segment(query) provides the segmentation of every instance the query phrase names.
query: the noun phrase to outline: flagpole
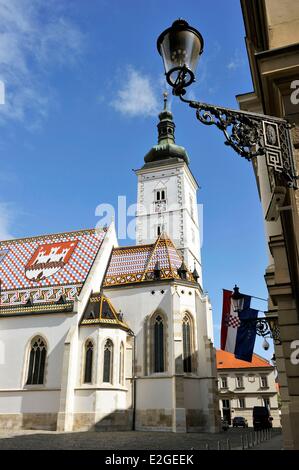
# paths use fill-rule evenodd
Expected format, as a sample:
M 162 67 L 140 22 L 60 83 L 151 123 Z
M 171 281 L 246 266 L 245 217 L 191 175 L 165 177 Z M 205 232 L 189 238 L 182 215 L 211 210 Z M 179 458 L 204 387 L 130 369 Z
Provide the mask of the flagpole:
M 268 302 L 268 299 L 266 299 L 255 296 L 247 294 L 249 296 L 252 298 L 253 298 L 267 302 Z M 230 290 L 228 289 L 221 289 L 224 290 Z

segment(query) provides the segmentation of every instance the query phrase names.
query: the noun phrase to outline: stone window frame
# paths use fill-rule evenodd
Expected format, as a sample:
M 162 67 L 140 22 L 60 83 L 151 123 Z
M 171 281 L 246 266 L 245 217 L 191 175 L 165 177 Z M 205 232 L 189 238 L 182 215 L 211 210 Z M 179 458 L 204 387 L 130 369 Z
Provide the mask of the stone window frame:
M 238 400 L 238 408 L 241 409 L 245 409 L 246 407 L 246 401 L 245 397 L 239 397 Z M 241 405 L 241 401 L 243 401 L 244 406 Z
M 220 375 L 220 389 L 228 389 L 228 377 L 225 375 Z M 227 385 L 223 386 L 223 380 L 225 380 L 226 384 Z
M 196 343 L 195 338 L 196 340 L 195 329 L 195 321 L 193 315 L 187 310 L 185 310 L 182 315 L 182 361 L 184 361 L 184 345 L 183 342 L 184 341 L 183 334 L 183 323 L 185 316 L 187 316 L 189 320 L 190 324 L 190 332 L 191 354 L 191 371 L 189 372 L 185 372 L 184 369 L 184 362 L 183 363 L 183 373 L 187 375 L 189 375 L 193 374 L 197 372 L 197 364 L 196 347 Z
M 243 389 L 244 387 L 244 379 L 243 375 L 239 374 L 237 374 L 235 378 L 236 384 L 236 389 Z M 238 383 L 238 380 L 241 380 L 241 384 Z
M 271 408 L 271 401 L 269 396 L 262 396 L 261 398 L 263 406 L 268 407 L 270 410 Z M 267 400 L 268 404 L 266 402 Z
M 147 375 L 156 375 L 158 376 L 163 375 L 167 375 L 169 367 L 169 355 L 168 340 L 169 336 L 168 325 L 168 318 L 166 313 L 162 309 L 157 309 L 152 313 L 148 319 L 145 331 L 147 340 L 146 362 L 145 367 Z M 160 315 L 163 320 L 163 336 L 164 358 L 164 372 L 154 372 L 155 357 L 154 340 L 154 332 L 155 318 Z
M 94 338 L 90 336 L 89 336 L 83 341 L 82 348 L 82 353 L 81 380 L 81 384 L 84 386 L 92 385 L 95 383 L 95 379 L 96 373 L 95 375 L 96 369 L 95 365 L 96 359 L 96 342 Z M 92 366 L 91 382 L 85 382 L 85 377 L 86 357 L 86 346 L 89 341 L 93 344 Z
M 38 333 L 33 334 L 27 342 L 25 347 L 23 368 L 21 388 L 26 389 L 35 389 L 46 388 L 47 384 L 48 372 L 49 345 L 49 342 L 44 334 L 45 333 L 36 332 Z M 42 338 L 46 346 L 46 355 L 44 368 L 43 383 L 41 384 L 26 384 L 28 378 L 29 366 L 30 355 L 31 349 L 31 345 L 35 338 Z
M 260 388 L 265 389 L 269 388 L 269 385 L 268 378 L 267 374 L 261 374 L 260 377 Z M 263 380 L 265 380 L 265 384 L 263 384 Z
M 114 386 L 115 378 L 114 362 L 115 352 L 115 343 L 111 337 L 107 337 L 102 341 L 102 345 L 101 352 L 102 350 L 101 359 L 101 366 L 102 364 L 101 371 L 101 384 L 104 386 Z M 110 363 L 110 381 L 105 383 L 104 378 L 104 360 L 105 346 L 108 341 L 110 341 L 112 345 L 112 351 Z

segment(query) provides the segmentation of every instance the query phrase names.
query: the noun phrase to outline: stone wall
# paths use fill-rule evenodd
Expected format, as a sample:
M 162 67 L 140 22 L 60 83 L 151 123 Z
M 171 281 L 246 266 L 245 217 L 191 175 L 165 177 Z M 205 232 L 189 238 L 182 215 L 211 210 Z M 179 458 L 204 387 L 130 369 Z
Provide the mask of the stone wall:
M 0 429 L 11 430 L 29 429 L 36 430 L 56 430 L 57 420 L 57 413 L 18 413 L 14 414 L 0 414 Z

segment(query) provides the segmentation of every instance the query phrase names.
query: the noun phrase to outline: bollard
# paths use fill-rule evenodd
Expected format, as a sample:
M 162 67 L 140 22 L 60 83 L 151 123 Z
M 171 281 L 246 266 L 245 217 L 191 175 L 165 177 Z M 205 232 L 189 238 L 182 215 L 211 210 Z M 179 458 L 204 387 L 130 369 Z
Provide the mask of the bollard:
M 270 427 L 270 440 L 272 437 L 272 429 Z
M 243 451 L 244 449 L 244 440 L 242 434 L 241 436 L 241 445 Z
M 251 431 L 250 436 L 251 446 L 253 449 L 254 445 L 254 435 Z
M 217 441 L 217 450 L 221 450 L 221 442 L 219 441 Z
M 231 450 L 230 440 L 228 438 L 227 440 L 227 444 L 226 448 L 227 446 L 227 450 Z
M 207 451 L 208 449 L 209 451 L 209 444 L 207 442 L 205 447 Z

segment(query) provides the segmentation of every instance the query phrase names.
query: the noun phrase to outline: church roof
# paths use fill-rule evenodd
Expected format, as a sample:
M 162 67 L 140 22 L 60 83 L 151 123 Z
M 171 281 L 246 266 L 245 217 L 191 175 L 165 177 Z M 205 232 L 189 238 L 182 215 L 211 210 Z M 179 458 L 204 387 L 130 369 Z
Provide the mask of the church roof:
M 104 280 L 103 286 L 105 287 L 157 280 L 157 273 L 154 273 L 157 261 L 159 265 L 159 279 L 181 279 L 178 270 L 182 264 L 182 258 L 170 239 L 165 234 L 161 234 L 154 244 L 114 248 L 112 254 Z M 195 281 L 190 271 L 187 270 L 186 280 Z
M 29 298 L 35 304 L 46 304 L 57 302 L 63 294 L 66 302 L 74 300 L 79 293 L 85 281 L 103 241 L 106 233 L 106 229 L 100 230 L 86 230 L 5 241 L 0 242 L 0 256 L 1 310 L 4 314 L 3 307 L 17 305 L 25 305 Z
M 97 324 L 103 327 L 118 327 L 124 329 L 129 330 L 129 327 L 125 321 L 124 321 L 121 312 L 117 313 L 115 309 L 110 300 L 105 295 L 98 293 L 100 294 L 93 294 L 91 295 L 80 323 L 82 325 L 93 325 Z
M 271 365 L 267 360 L 256 354 L 253 353 L 252 362 L 243 361 L 235 358 L 234 354 L 226 351 L 220 350 L 216 350 L 217 370 L 226 369 L 236 369 L 247 368 L 272 367 Z

